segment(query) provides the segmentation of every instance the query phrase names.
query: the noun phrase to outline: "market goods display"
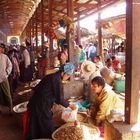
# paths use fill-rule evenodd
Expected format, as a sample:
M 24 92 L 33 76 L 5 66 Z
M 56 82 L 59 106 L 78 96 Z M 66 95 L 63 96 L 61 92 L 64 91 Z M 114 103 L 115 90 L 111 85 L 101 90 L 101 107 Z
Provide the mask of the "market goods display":
M 73 109 L 72 111 L 72 109 L 68 107 L 69 108 L 64 108 L 62 112 L 62 117 L 61 115 L 62 120 L 64 120 L 66 122 L 73 122 L 78 119 L 77 118 L 78 107 L 77 109 Z
M 98 128 L 96 126 L 84 123 L 80 123 L 80 125 L 76 126 L 75 127 L 74 123 L 66 123 L 55 131 L 52 136 L 54 140 L 97 140 L 95 139 L 99 138 L 100 134 L 100 132 Z

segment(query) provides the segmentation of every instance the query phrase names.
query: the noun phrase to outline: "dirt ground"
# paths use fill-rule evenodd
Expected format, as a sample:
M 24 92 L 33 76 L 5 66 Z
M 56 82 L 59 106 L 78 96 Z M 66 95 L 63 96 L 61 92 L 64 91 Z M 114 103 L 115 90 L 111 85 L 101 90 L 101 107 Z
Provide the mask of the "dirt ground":
M 1 114 L 0 117 L 0 140 L 23 140 L 22 132 L 22 128 L 20 123 L 19 125 L 19 121 L 17 117 L 17 114 L 10 115 L 5 113 L 3 114 Z
M 0 140 L 23 140 L 22 129 L 22 120 L 23 114 L 18 114 L 14 112 L 11 114 L 9 113 L 8 108 L 4 107 L 2 107 L 2 113 L 0 113 Z M 20 85 L 17 90 L 13 97 L 13 102 L 14 106 L 25 101 L 27 101 L 30 97 L 31 96 L 30 92 L 25 92 L 23 95 L 19 95 L 18 93 L 26 90 L 28 91 L 29 89 L 29 87 L 26 88 L 22 85 Z

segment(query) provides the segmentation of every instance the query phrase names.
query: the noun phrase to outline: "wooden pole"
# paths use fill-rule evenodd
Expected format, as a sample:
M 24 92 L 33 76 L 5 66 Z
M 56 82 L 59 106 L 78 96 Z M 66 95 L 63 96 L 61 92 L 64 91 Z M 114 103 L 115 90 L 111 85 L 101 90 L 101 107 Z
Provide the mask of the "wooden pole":
M 32 44 L 32 40 L 31 33 L 31 20 L 30 18 L 29 25 L 29 36 L 30 44 Z
M 68 49 L 69 57 L 69 61 L 72 63 L 74 63 L 74 33 L 69 31 L 69 25 L 67 28 L 66 38 L 68 43 Z M 72 20 L 73 22 L 74 12 L 74 4 L 73 0 L 67 0 L 67 16 L 69 16 Z
M 81 38 L 80 25 L 80 19 L 79 21 L 80 18 L 78 14 L 77 28 L 77 32 L 78 44 L 79 46 L 81 43 Z
M 36 37 L 35 36 L 35 32 L 34 21 L 34 17 L 33 15 L 31 22 L 32 20 L 31 24 L 32 28 L 32 38 Z M 35 43 L 34 40 L 32 46 L 33 44 L 33 49 L 35 52 Z
M 42 0 L 41 3 L 41 41 L 42 47 L 43 49 L 44 41 L 44 2 L 43 4 L 44 0 Z
M 126 0 L 126 6 L 127 4 L 126 11 L 126 87 L 125 106 L 125 122 L 131 124 L 133 124 L 137 122 L 138 118 L 138 108 L 139 100 L 140 82 L 140 73 L 139 75 L 140 69 L 140 62 L 138 58 L 139 58 L 140 46 L 140 27 L 139 29 L 140 21 L 140 1 L 136 0 Z
M 48 65 L 49 69 L 53 64 L 53 45 L 52 32 L 53 31 L 52 26 L 52 0 L 48 0 L 48 4 L 49 14 L 49 32 L 48 30 L 49 34 L 49 54 Z
M 36 35 L 36 50 L 38 46 L 38 23 L 37 12 L 37 8 L 36 10 L 35 17 L 36 21 L 35 19 L 36 32 L 35 31 Z
M 98 43 L 97 50 L 97 54 L 102 56 L 103 59 L 102 43 L 102 31 L 101 18 L 101 14 L 102 13 L 98 12 Z M 98 5 L 98 9 L 99 9 L 101 4 L 100 0 L 99 1 Z
M 97 50 L 97 54 L 102 56 L 102 32 L 101 19 L 101 15 L 102 14 L 98 13 L 98 43 Z

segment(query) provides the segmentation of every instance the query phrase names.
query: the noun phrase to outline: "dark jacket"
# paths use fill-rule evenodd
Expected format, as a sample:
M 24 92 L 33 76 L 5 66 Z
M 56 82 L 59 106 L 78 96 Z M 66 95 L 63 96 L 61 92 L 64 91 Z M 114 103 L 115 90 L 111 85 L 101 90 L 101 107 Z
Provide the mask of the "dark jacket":
M 35 139 L 40 138 L 51 138 L 51 136 L 55 129 L 52 119 L 53 114 L 51 110 L 52 107 L 54 103 L 60 104 L 66 107 L 68 107 L 69 104 L 68 103 L 64 101 L 63 97 L 62 88 L 61 78 L 61 74 L 60 72 L 56 72 L 56 73 L 51 74 L 44 77 L 38 85 L 33 89 L 34 91 L 34 93 L 29 102 L 28 106 L 29 116 L 28 131 L 27 136 L 27 140 Z

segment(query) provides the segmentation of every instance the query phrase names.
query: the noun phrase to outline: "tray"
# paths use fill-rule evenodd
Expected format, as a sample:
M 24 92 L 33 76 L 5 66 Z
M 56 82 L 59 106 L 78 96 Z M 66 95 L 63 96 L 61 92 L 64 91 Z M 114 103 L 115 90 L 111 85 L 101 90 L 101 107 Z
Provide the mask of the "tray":
M 27 107 L 28 101 L 21 103 L 13 107 L 13 111 L 17 113 L 23 113 L 27 111 Z
M 84 136 L 85 134 L 88 135 L 88 139 L 87 137 L 85 138 L 78 139 L 79 140 L 88 140 L 86 139 L 91 140 L 97 140 L 98 139 L 100 135 L 100 131 L 96 126 L 89 124 L 80 122 L 81 127 L 85 130 L 83 130 Z M 73 130 L 74 124 L 75 123 L 67 123 L 63 125 L 55 131 L 52 135 L 53 140 L 62 140 L 66 139 L 71 140 L 77 140 L 77 137 L 76 139 L 75 136 L 69 136 L 69 138 L 65 138 L 66 135 L 63 135 L 63 138 L 61 134 L 60 133 L 60 138 L 56 138 L 56 136 L 58 133 L 59 132 L 62 130 L 62 132 L 64 132 L 63 129 L 68 127 L 72 127 Z M 71 133 L 69 132 L 67 135 L 68 135 Z M 92 135 L 91 133 L 92 131 Z

